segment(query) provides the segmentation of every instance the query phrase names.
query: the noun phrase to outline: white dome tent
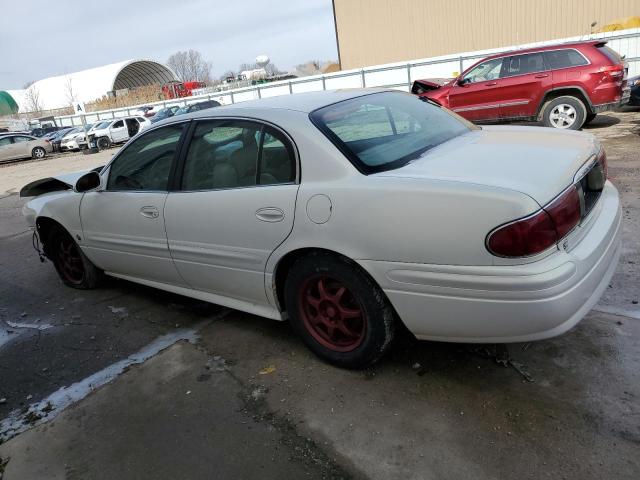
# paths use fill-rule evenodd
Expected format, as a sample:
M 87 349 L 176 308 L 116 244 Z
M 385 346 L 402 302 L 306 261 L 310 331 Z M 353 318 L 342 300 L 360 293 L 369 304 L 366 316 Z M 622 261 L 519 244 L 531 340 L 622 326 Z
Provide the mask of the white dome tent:
M 98 99 L 107 94 L 107 92 L 129 88 L 134 88 L 155 83 L 161 84 L 178 79 L 175 73 L 168 67 L 158 62 L 144 59 L 130 60 L 44 79 L 36 82 L 25 91 L 25 100 L 20 106 L 20 112 L 29 111 L 31 106 L 29 99 L 37 98 L 41 110 L 51 110 L 71 106 L 71 97 L 74 101 L 89 102 Z

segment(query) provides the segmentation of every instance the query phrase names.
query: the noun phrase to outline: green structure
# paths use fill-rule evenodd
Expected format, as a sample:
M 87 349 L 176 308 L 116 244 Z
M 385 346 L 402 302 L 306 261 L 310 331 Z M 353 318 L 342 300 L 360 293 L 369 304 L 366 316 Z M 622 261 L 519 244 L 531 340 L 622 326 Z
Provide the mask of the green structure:
M 0 115 L 8 115 L 17 113 L 19 108 L 17 103 L 13 97 L 6 91 L 0 91 Z

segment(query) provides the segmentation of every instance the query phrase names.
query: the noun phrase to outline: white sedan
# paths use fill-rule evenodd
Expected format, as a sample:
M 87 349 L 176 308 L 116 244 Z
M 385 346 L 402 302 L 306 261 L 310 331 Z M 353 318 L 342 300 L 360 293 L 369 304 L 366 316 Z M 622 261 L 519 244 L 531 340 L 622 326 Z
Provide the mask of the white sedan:
M 617 190 L 606 178 L 606 155 L 593 135 L 533 127 L 477 127 L 444 109 L 405 93 L 379 90 L 349 90 L 281 96 L 203 111 L 162 121 L 127 143 L 105 167 L 89 173 L 45 179 L 24 187 L 22 196 L 36 196 L 23 209 L 64 283 L 75 288 L 92 288 L 106 274 L 278 320 L 288 320 L 312 351 L 336 365 L 354 368 L 372 364 L 384 354 L 401 322 L 419 339 L 459 342 L 519 342 L 548 338 L 568 331 L 593 307 L 608 284 L 620 255 L 621 213 Z
M 75 151 L 80 149 L 78 141 L 84 139 L 85 132 L 83 127 L 76 127 L 64 135 L 60 143 L 60 151 Z

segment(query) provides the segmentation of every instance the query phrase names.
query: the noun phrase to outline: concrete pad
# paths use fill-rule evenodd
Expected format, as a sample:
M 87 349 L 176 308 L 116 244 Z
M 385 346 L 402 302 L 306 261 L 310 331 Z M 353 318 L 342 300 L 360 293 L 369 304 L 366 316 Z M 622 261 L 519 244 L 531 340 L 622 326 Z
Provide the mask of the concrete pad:
M 237 313 L 204 329 L 202 344 L 211 354 L 219 354 L 234 364 L 233 373 L 240 381 L 257 384 L 268 390 L 267 402 L 275 415 L 284 416 L 313 438 L 325 439 L 370 479 L 490 479 L 501 478 L 640 479 L 640 322 L 592 312 L 578 327 L 562 337 L 530 344 L 510 344 L 508 354 L 517 367 L 534 381 L 528 382 L 518 370 L 499 364 L 490 347 L 404 340 L 397 344 L 387 359 L 371 371 L 355 372 L 330 367 L 313 357 L 292 334 L 287 324 L 275 324 Z M 260 370 L 271 366 L 276 368 L 272 374 L 260 375 Z
M 349 475 L 310 442 L 290 432 L 283 433 L 283 424 L 267 420 L 259 413 L 263 393 L 248 391 L 227 370 L 222 359 L 212 358 L 189 343 L 180 342 L 138 367 L 134 367 L 114 382 L 96 391 L 79 404 L 67 410 L 51 423 L 39 426 L 0 446 L 0 458 L 9 459 L 4 474 L 6 480 L 49 479 L 168 479 L 191 478 L 250 479 L 265 478 L 345 478 Z

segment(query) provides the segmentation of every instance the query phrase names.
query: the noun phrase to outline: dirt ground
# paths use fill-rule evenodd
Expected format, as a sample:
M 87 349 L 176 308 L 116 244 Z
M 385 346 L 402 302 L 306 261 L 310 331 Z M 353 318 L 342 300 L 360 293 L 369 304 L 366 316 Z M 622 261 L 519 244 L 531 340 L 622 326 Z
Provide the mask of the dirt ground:
M 419 342 L 404 334 L 382 362 L 368 371 L 346 371 L 327 366 L 307 351 L 287 325 L 111 278 L 100 290 L 76 291 L 63 287 L 49 262 L 41 264 L 32 249 L 30 234 L 21 217 L 22 200 L 15 194 L 25 183 L 57 172 L 87 169 L 107 162 L 115 149 L 89 156 L 73 155 L 0 167 L 0 440 L 0 479 L 24 479 L 329 478 L 416 479 L 640 479 L 640 222 L 640 111 L 627 111 L 599 116 L 587 130 L 601 139 L 607 150 L 610 174 L 622 197 L 624 218 L 623 249 L 618 269 L 601 301 L 576 328 L 561 337 L 529 344 L 488 346 Z

